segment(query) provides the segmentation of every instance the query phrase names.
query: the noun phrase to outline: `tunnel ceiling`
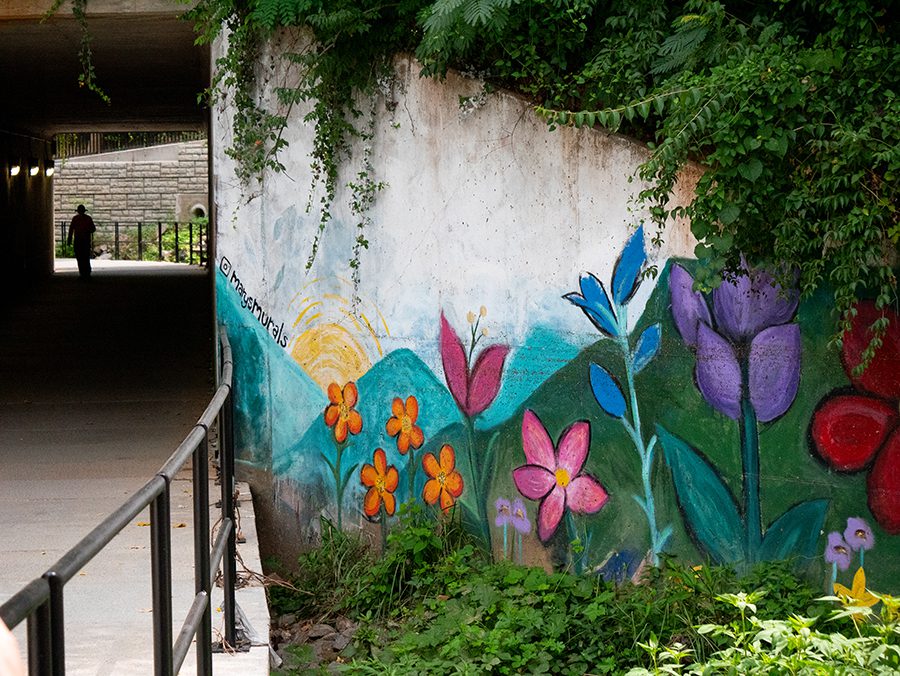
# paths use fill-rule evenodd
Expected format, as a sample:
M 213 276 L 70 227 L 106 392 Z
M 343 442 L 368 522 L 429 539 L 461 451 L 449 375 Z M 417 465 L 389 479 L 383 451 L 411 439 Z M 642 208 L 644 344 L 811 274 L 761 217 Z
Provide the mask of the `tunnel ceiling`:
M 90 32 L 97 83 L 110 96 L 110 104 L 103 102 L 97 94 L 79 86 L 81 29 L 67 3 L 50 20 L 40 22 L 51 0 L 0 1 L 0 69 L 4 103 L 0 108 L 0 129 L 45 137 L 61 131 L 203 129 L 206 114 L 197 102 L 197 95 L 209 85 L 209 49 L 195 46 L 193 25 L 179 18 L 186 5 L 164 0 L 88 0 L 87 24 Z

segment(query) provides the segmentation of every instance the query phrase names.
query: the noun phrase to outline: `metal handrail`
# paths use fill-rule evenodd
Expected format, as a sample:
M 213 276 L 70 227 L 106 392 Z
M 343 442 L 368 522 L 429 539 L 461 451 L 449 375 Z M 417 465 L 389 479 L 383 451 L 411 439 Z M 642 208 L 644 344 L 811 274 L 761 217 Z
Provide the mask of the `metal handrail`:
M 199 420 L 157 473 L 41 576 L 27 584 L 0 607 L 0 616 L 11 629 L 26 619 L 29 672 L 32 676 L 63 676 L 65 670 L 64 586 L 145 508 L 150 506 L 154 672 L 155 676 L 172 676 L 179 672 L 195 634 L 197 639 L 197 675 L 212 675 L 212 638 L 210 594 L 220 562 L 223 570 L 225 642 L 233 647 L 236 643 L 234 583 L 236 579 L 235 537 L 232 375 L 233 367 L 231 350 L 226 331 L 222 328 L 220 334 L 222 359 L 219 386 Z M 195 595 L 176 641 L 173 645 L 170 520 L 170 483 L 188 460 L 192 459 L 195 579 Z M 216 421 L 218 425 L 220 443 L 219 464 L 221 483 L 221 525 L 211 549 L 209 533 L 208 444 L 210 429 Z
M 106 253 L 116 260 L 172 260 L 177 263 L 187 263 L 193 265 L 195 257 L 200 265 L 206 265 L 208 238 L 208 223 L 201 220 L 179 221 L 141 221 L 129 222 L 112 221 L 108 222 L 95 220 L 96 230 L 91 239 L 91 250 L 104 246 L 108 247 Z M 66 251 L 70 222 L 62 219 L 54 228 L 54 243 L 58 256 Z M 174 241 L 164 241 L 164 237 L 174 236 Z M 164 243 L 172 247 L 166 250 Z

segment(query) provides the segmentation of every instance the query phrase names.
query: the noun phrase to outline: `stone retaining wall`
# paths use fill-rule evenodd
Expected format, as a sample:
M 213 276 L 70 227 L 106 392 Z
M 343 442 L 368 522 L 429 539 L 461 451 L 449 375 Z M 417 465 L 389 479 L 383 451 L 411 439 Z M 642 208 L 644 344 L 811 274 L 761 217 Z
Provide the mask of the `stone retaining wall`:
M 208 182 L 207 142 L 203 140 L 165 146 L 58 161 L 54 184 L 54 222 L 66 221 L 73 215 L 78 204 L 84 204 L 97 224 L 112 222 L 128 223 L 167 220 L 187 221 L 194 215 L 195 208 L 202 208 L 203 215 L 208 214 Z

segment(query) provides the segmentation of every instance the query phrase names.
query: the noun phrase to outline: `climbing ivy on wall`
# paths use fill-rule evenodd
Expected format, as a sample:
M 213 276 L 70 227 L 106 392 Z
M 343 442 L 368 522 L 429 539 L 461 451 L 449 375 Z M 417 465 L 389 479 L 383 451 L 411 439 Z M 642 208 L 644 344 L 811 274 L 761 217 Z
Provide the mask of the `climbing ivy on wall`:
M 360 97 L 372 92 L 396 51 L 415 51 L 427 76 L 441 77 L 453 66 L 527 95 L 552 128 L 562 125 L 601 127 L 644 139 L 652 153 L 639 172 L 648 185 L 639 197 L 659 224 L 670 216 L 689 216 L 703 265 L 695 274 L 697 286 L 708 289 L 720 284 L 723 272 L 738 271 L 742 254 L 752 263 L 782 263 L 782 274 L 799 274 L 799 287 L 808 294 L 824 283 L 831 284 L 843 329 L 849 325 L 858 296 L 874 297 L 879 308 L 896 302 L 896 246 L 900 233 L 898 194 L 900 166 L 900 51 L 897 15 L 889 12 L 890 0 L 771 0 L 756 2 L 693 0 L 665 3 L 648 0 L 406 0 L 397 3 L 301 0 L 203 0 L 192 13 L 210 40 L 225 26 L 236 36 L 219 66 L 218 86 L 252 81 L 258 45 L 278 27 L 302 26 L 314 39 L 308 51 L 282 57 L 302 68 L 298 86 L 278 92 L 283 103 L 312 102 L 305 120 L 316 125 L 312 168 L 324 191 L 319 223 L 320 235 L 329 221 L 340 166 L 359 131 Z M 257 102 L 237 99 L 234 154 L 248 176 L 266 169 L 276 169 L 283 118 L 259 111 Z M 691 161 L 704 169 L 690 205 L 672 209 L 668 200 L 680 172 Z

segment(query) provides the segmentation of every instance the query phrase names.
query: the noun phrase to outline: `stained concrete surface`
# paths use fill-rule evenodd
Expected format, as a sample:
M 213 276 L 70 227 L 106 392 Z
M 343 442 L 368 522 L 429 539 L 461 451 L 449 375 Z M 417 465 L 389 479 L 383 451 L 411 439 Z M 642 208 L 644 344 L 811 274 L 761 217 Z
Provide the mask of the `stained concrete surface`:
M 0 603 L 40 574 L 152 476 L 195 423 L 213 391 L 210 285 L 206 270 L 166 264 L 132 264 L 97 261 L 90 282 L 78 280 L 73 261 L 61 261 L 54 277 L 8 301 L 0 319 L 0 550 Z M 152 671 L 152 644 L 148 515 L 143 513 L 65 587 L 67 667 L 69 674 L 146 674 Z M 190 473 L 184 471 L 172 485 L 173 601 L 176 634 L 193 592 L 192 515 Z M 16 632 L 22 641 L 24 624 Z

